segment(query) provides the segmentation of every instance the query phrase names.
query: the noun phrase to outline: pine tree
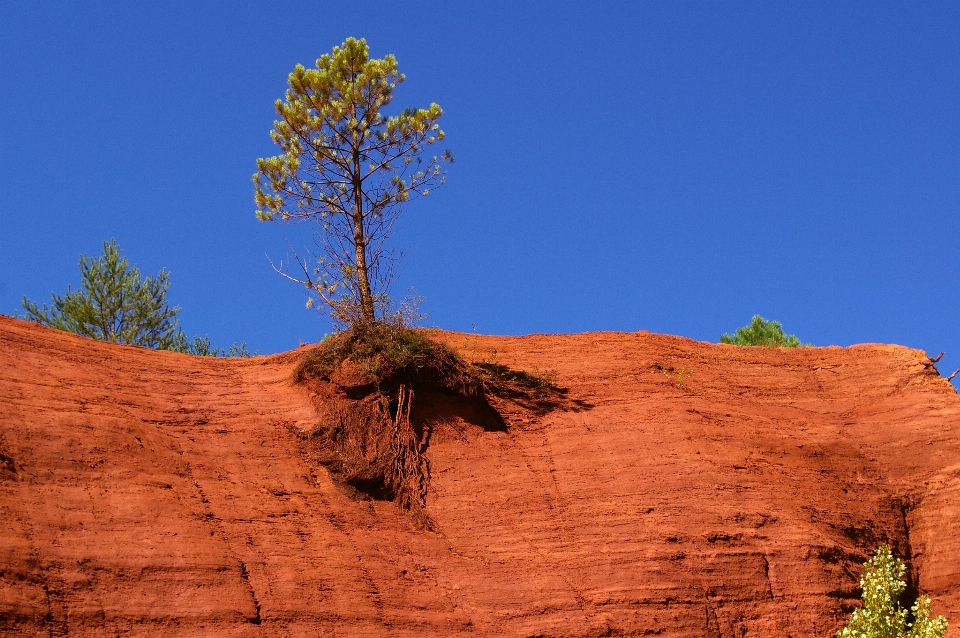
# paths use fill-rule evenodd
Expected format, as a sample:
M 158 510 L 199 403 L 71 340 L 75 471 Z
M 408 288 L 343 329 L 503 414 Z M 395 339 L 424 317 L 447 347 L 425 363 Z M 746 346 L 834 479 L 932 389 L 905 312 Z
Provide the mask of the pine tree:
M 281 266 L 277 271 L 307 287 L 315 297 L 327 306 L 337 324 L 353 326 L 372 323 L 385 313 L 389 300 L 386 294 L 393 277 L 397 256 L 384 248 L 403 203 L 445 183 L 445 167 L 455 160 L 448 150 L 425 160 L 425 149 L 445 138 L 437 123 L 443 111 L 435 102 L 426 109 L 408 109 L 389 117 L 380 112 L 391 103 L 395 87 L 405 80 L 393 55 L 371 60 L 366 40 L 350 38 L 317 60 L 315 70 L 298 65 L 289 76 L 285 100 L 277 100 L 275 106 L 279 116 L 270 135 L 283 154 L 257 160 L 257 171 L 254 175 L 256 214 L 261 221 L 315 221 L 319 229 L 314 237 L 320 250 L 316 266 L 308 265 L 309 259 L 295 256 L 303 277 L 289 275 Z
M 228 350 L 213 346 L 208 336 L 195 336 L 191 342 L 180 329 L 176 317 L 180 307 L 170 307 L 165 299 L 170 283 L 170 273 L 164 269 L 155 277 L 141 278 L 138 268 L 130 265 L 115 241 L 104 242 L 102 256 L 96 259 L 80 255 L 81 289 L 73 292 L 68 284 L 67 293 L 62 297 L 52 293 L 52 307 L 44 305 L 42 309 L 24 296 L 22 304 L 26 312 L 24 318 L 51 327 L 107 342 L 134 345 L 202 356 L 250 357 L 245 341 L 238 346 L 235 342 Z
M 750 324 L 737 330 L 735 334 L 724 333 L 720 339 L 721 343 L 744 346 L 789 347 L 799 347 L 803 345 L 795 335 L 785 335 L 780 322 L 776 321 L 767 321 L 759 315 L 755 315 Z
M 103 242 L 103 255 L 93 260 L 86 253 L 80 257 L 81 289 L 74 291 L 68 286 L 65 296 L 52 294 L 52 306 L 43 305 L 42 309 L 24 296 L 22 303 L 26 313 L 25 318 L 54 328 L 113 343 L 128 344 L 159 349 L 173 349 L 182 337 L 176 316 L 180 308 L 168 306 L 166 293 L 170 283 L 169 272 L 163 270 L 155 277 L 141 278 L 138 268 L 130 265 L 113 239 Z

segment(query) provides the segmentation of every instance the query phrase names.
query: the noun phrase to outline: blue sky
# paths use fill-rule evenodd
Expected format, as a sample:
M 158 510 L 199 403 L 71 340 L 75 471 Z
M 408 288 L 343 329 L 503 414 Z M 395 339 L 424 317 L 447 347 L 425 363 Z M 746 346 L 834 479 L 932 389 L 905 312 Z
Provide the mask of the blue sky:
M 113 237 L 143 272 L 172 271 L 171 301 L 180 306 L 183 329 L 223 345 L 242 340 L 264 354 L 318 339 L 331 328 L 323 316 L 304 308 L 304 291 L 272 273 L 263 253 L 282 258 L 287 238 L 297 247 L 309 244 L 309 228 L 256 222 L 250 181 L 256 158 L 275 154 L 268 133 L 289 72 L 352 36 L 367 38 L 375 58 L 394 52 L 408 80 L 396 92 L 396 109 L 439 102 L 449 146 L 457 157 L 446 186 L 407 207 L 392 244 L 408 254 L 397 292 L 416 285 L 434 324 L 447 329 L 512 334 L 644 329 L 712 341 L 761 314 L 815 345 L 892 342 L 946 354 L 939 368 L 947 373 L 960 366 L 960 9 L 957 3 L 756 2 L 452 3 L 419 6 L 369 2 L 3 2 L 0 12 L 0 313 L 13 314 L 23 295 L 40 302 L 78 282 L 78 254 L 99 252 L 102 240 Z

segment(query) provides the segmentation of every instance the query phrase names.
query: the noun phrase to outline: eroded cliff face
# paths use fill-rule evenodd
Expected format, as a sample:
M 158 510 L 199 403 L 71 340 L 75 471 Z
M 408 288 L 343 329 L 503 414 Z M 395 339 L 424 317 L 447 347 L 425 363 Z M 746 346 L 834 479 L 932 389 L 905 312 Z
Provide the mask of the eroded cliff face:
M 960 636 L 960 400 L 922 352 L 894 346 L 773 350 L 716 345 L 661 335 L 601 333 L 513 338 L 439 335 L 453 345 L 518 370 L 554 370 L 572 405 L 537 418 L 503 404 L 507 430 L 483 429 L 444 397 L 418 396 L 414 407 L 431 418 L 429 512 L 436 531 L 419 531 L 399 509 L 337 485 L 303 453 L 296 433 L 313 427 L 318 416 L 310 392 L 289 381 L 297 353 L 243 360 L 219 360 L 107 345 L 0 316 L 0 629 L 13 635 L 302 636 L 612 636 L 831 636 L 856 600 L 860 565 L 880 542 L 888 542 L 910 563 L 912 583 L 933 596 L 934 610 L 953 621 L 949 636 Z

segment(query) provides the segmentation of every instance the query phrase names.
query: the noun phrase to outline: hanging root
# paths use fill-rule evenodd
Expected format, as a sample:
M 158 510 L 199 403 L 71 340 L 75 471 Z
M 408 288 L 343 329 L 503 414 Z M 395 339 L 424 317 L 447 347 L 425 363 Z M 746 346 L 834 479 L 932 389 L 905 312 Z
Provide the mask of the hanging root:
M 429 519 L 424 511 L 427 489 L 426 460 L 423 456 L 422 443 L 410 417 L 414 394 L 413 390 L 402 383 L 398 390 L 398 397 L 396 415 L 393 426 L 392 449 L 392 479 L 398 504 L 404 509 L 410 512 L 411 516 L 420 527 L 430 528 Z
M 425 509 L 429 478 L 429 462 L 426 456 L 429 429 L 412 421 L 413 387 L 435 390 L 484 401 L 485 378 L 446 345 L 430 338 L 427 332 L 377 322 L 339 333 L 303 355 L 294 370 L 294 381 L 309 386 L 322 421 L 305 437 L 302 450 L 315 462 L 324 465 L 334 479 L 376 499 L 394 501 L 421 528 L 430 528 Z

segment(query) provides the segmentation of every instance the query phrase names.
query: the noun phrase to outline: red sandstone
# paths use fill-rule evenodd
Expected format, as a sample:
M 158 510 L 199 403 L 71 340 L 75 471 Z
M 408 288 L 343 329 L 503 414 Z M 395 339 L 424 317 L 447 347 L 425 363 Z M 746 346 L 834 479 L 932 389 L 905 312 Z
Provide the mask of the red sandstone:
M 783 637 L 832 636 L 856 601 L 860 564 L 884 541 L 909 563 L 912 583 L 933 597 L 933 609 L 953 622 L 949 636 L 960 637 L 960 398 L 923 352 L 889 345 L 792 349 L 740 348 L 654 334 L 595 333 L 514 338 L 439 334 L 470 357 L 491 357 L 516 370 L 554 370 L 569 399 L 590 405 L 532 418 L 501 404 L 509 425 L 506 432 L 486 431 L 448 410 L 433 434 L 427 454 L 432 468 L 427 506 L 436 531 L 419 531 L 393 503 L 360 499 L 300 455 L 295 431 L 313 427 L 317 414 L 307 390 L 290 382 L 297 352 L 240 360 L 203 358 L 101 343 L 0 316 L 0 630 L 12 635 L 167 636 L 562 636 Z M 690 372 L 678 389 L 676 372 Z

